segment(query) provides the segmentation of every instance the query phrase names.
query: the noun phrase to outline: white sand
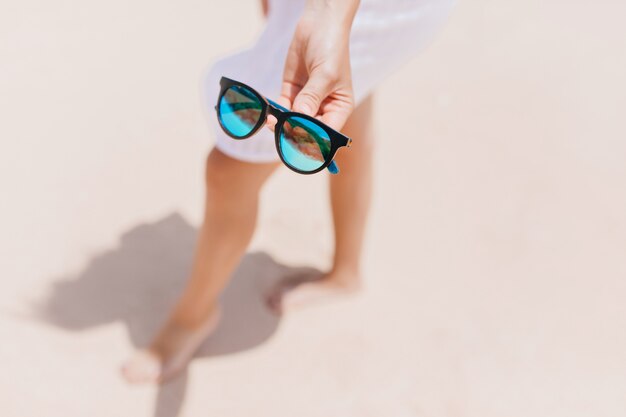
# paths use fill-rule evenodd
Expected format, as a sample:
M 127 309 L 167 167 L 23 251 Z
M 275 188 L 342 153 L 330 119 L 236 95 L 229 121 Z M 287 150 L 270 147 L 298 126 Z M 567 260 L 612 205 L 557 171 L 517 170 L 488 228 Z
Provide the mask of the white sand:
M 622 416 L 626 407 L 626 129 L 623 117 L 626 106 L 626 42 L 622 22 L 626 6 L 613 1 L 462 2 L 436 44 L 382 86 L 378 99 L 377 191 L 366 254 L 366 290 L 352 300 L 276 318 L 264 310 L 259 297 L 268 283 L 300 266 L 326 267 L 331 250 L 325 176 L 302 177 L 283 169 L 267 186 L 259 232 L 226 297 L 226 320 L 184 377 L 164 387 L 128 387 L 117 374 L 117 367 L 136 345 L 145 343 L 164 316 L 184 278 L 201 212 L 203 160 L 212 143 L 198 89 L 202 73 L 213 58 L 251 41 L 262 25 L 255 1 L 222 2 L 112 1 L 104 2 L 24 0 L 3 5 L 0 15 L 0 232 L 0 415 L 13 417 L 124 416 L 291 416 L 394 417 L 427 416 L 525 417 Z M 230 26 L 235 18 L 244 22 L 237 31 Z

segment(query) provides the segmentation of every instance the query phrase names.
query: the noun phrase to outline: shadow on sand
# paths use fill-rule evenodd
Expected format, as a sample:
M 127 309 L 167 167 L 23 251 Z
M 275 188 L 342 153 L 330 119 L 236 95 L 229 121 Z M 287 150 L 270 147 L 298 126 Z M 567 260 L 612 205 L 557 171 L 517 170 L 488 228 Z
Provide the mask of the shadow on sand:
M 60 278 L 54 285 L 49 297 L 39 308 L 39 315 L 43 320 L 66 329 L 79 331 L 120 320 L 126 324 L 132 344 L 136 347 L 145 347 L 166 317 L 182 288 L 189 270 L 197 231 L 178 214 L 173 214 L 157 222 L 136 226 L 122 236 L 119 246 L 94 257 L 80 273 Z M 246 254 L 222 296 L 222 319 L 217 329 L 203 345 L 196 358 L 225 355 L 253 348 L 268 340 L 278 327 L 280 318 L 267 309 L 262 297 L 275 282 L 285 277 L 316 272 L 310 268 L 294 268 L 279 264 L 265 252 Z M 188 375 L 184 373 L 174 380 L 160 387 L 155 406 L 155 417 L 174 417 L 178 415 L 185 397 Z

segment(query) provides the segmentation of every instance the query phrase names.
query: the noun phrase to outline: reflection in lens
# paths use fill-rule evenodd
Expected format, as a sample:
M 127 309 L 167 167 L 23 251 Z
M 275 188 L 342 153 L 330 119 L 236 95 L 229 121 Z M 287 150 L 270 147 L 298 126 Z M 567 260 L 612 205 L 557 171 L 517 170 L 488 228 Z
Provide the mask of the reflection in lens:
M 222 126 L 232 135 L 238 137 L 242 137 L 251 133 L 261 117 L 262 108 L 262 104 L 259 98 L 252 92 L 244 87 L 236 86 L 232 86 L 226 90 L 220 101 L 219 108 L 219 115 Z
M 286 163 L 292 167 L 302 171 L 309 172 L 319 169 L 330 155 L 331 145 L 330 139 L 326 131 L 317 124 L 305 118 L 295 116 L 287 119 L 284 123 L 281 129 L 280 140 L 280 147 L 281 153 Z

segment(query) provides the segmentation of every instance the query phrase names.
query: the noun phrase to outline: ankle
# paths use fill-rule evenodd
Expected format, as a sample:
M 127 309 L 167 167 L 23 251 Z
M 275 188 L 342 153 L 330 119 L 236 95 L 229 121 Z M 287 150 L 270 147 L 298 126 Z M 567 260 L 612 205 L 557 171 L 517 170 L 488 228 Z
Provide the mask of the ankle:
M 360 268 L 353 266 L 334 266 L 325 277 L 328 282 L 342 287 L 351 288 L 355 288 L 361 286 L 361 277 Z

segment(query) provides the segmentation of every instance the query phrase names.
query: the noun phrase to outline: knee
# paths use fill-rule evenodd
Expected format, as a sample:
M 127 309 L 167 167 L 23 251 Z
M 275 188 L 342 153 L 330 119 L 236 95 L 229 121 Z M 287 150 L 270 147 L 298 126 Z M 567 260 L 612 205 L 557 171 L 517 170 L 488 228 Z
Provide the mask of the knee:
M 207 194 L 211 196 L 223 195 L 228 188 L 229 187 L 228 182 L 229 177 L 228 173 L 231 167 L 229 165 L 229 160 L 222 154 L 214 148 L 207 156 L 205 168 L 205 182 Z

